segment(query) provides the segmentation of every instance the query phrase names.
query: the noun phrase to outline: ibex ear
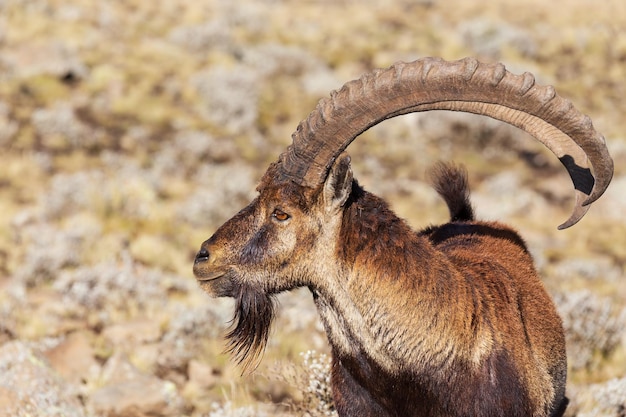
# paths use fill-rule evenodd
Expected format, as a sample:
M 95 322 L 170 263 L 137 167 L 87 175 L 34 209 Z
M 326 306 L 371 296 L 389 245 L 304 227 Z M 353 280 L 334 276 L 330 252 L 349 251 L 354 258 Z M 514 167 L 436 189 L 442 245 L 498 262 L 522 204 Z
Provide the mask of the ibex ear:
M 352 186 L 353 176 L 350 164 L 351 158 L 346 154 L 342 154 L 337 159 L 333 165 L 324 183 L 323 195 L 325 207 L 328 212 L 337 210 L 345 204 L 351 192 Z

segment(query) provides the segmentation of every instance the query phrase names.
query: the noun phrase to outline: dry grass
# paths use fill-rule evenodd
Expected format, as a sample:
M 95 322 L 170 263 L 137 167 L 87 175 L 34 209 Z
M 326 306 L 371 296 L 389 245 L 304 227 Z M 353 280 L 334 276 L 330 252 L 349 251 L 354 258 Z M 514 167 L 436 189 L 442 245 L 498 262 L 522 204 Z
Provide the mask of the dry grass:
M 540 1 L 392 1 L 251 1 L 91 2 L 84 0 L 0 0 L 0 343 L 19 340 L 44 353 L 62 344 L 69 334 L 83 331 L 97 363 L 103 367 L 121 352 L 145 375 L 173 383 L 182 405 L 175 412 L 186 415 L 258 415 L 297 410 L 303 395 L 260 377 L 243 377 L 222 353 L 221 333 L 231 315 L 229 303 L 206 298 L 196 286 L 191 273 L 191 258 L 201 242 L 248 201 L 263 170 L 289 142 L 291 131 L 330 90 L 372 68 L 429 55 L 453 59 L 471 55 L 487 61 L 504 61 L 513 72 L 532 71 L 540 82 L 552 84 L 591 118 L 606 137 L 616 161 L 615 183 L 578 226 L 564 232 L 554 230 L 569 210 L 570 184 L 558 162 L 518 131 L 490 121 L 444 113 L 407 116 L 379 125 L 351 147 L 357 177 L 367 188 L 384 196 L 416 227 L 445 220 L 446 209 L 424 182 L 426 167 L 438 158 L 455 159 L 468 165 L 479 216 L 513 222 L 528 240 L 549 288 L 564 302 L 574 344 L 571 352 L 585 351 L 584 364 L 572 360 L 571 393 L 586 399 L 571 412 L 589 416 L 598 399 L 621 384 L 587 387 L 626 375 L 626 354 L 624 330 L 626 241 L 625 209 L 626 157 L 626 3 L 619 1 L 568 0 L 565 4 Z M 328 349 L 310 298 L 305 291 L 281 297 L 281 315 L 259 374 L 270 373 L 275 359 L 300 362 L 299 351 Z M 84 380 L 77 389 L 89 409 L 90 397 L 107 385 L 100 376 Z M 610 348 L 593 344 L 595 332 L 612 331 Z M 213 379 L 198 378 L 191 368 L 207 366 Z M 133 329 L 146 334 L 121 345 L 119 334 L 133 334 Z M 585 306 L 572 305 L 574 294 L 584 294 Z

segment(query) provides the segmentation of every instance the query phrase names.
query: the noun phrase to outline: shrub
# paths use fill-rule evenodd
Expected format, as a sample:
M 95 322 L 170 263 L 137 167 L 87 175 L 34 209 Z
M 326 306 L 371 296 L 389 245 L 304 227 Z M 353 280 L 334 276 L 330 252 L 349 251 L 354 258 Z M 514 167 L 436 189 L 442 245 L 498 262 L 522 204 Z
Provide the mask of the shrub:
M 86 317 L 95 315 L 96 324 L 109 324 L 115 321 L 116 317 L 122 313 L 129 314 L 140 310 L 145 313 L 161 311 L 168 304 L 168 293 L 174 291 L 188 292 L 183 279 L 165 274 L 158 270 L 146 268 L 136 264 L 130 258 L 119 262 L 110 261 L 101 263 L 94 266 L 85 266 L 62 272 L 54 283 L 53 288 L 62 294 L 67 314 L 80 317 Z
M 255 129 L 258 113 L 258 76 L 255 71 L 242 65 L 233 68 L 223 67 L 215 67 L 192 76 L 191 83 L 202 99 L 203 105 L 200 111 L 204 118 L 216 126 L 225 128 L 234 133 L 242 133 Z
M 194 182 L 198 184 L 197 190 L 180 205 L 177 214 L 179 220 L 195 226 L 209 227 L 211 225 L 217 225 L 230 217 L 239 209 L 249 203 L 253 196 L 255 180 L 253 170 L 246 166 L 239 164 L 230 163 L 210 166 L 205 166 L 198 171 Z
M 244 407 L 234 408 L 231 402 L 229 400 L 223 404 L 213 403 L 212 406 L 212 411 L 210 411 L 208 417 L 268 417 L 269 414 L 255 410 L 255 408 L 251 406 Z
M 85 235 L 79 230 L 64 230 L 45 223 L 38 223 L 34 226 L 28 226 L 18 231 L 17 240 L 25 244 L 25 252 L 19 265 L 14 273 L 14 277 L 17 282 L 28 287 L 34 287 L 45 282 L 54 280 L 63 268 L 79 265 L 80 259 L 80 249 L 85 239 Z
M 307 384 L 303 387 L 304 391 L 305 404 L 311 406 L 310 410 L 314 411 L 321 416 L 337 416 L 334 409 L 330 376 L 331 378 L 331 365 L 330 358 L 325 354 L 318 354 L 317 352 L 309 350 L 300 354 L 303 356 L 303 366 L 306 373 L 305 378 Z
M 228 308 L 228 313 L 219 310 L 219 302 L 215 303 L 207 303 L 201 306 L 192 308 L 180 306 L 175 309 L 160 343 L 158 364 L 161 369 L 174 369 L 178 370 L 185 369 L 189 361 L 195 357 L 201 352 L 203 343 L 208 340 L 218 338 L 223 330 L 223 324 L 231 314 L 231 307 Z
M 584 399 L 573 404 L 573 409 L 577 417 L 623 417 L 626 413 L 626 377 L 618 378 L 601 383 L 592 385 L 581 390 L 580 395 Z
M 562 318 L 566 334 L 568 354 L 568 359 L 573 370 L 593 367 L 597 361 L 610 355 L 619 345 L 626 327 L 626 312 L 614 306 L 610 300 L 596 296 L 587 290 L 578 291 L 555 294 L 555 301 L 559 312 Z
M 291 363 L 284 365 L 280 365 L 274 374 L 279 381 L 285 382 L 289 386 L 296 389 L 297 393 L 296 398 L 292 399 L 289 405 L 300 415 L 311 417 L 336 417 L 330 379 L 331 373 L 331 363 L 328 355 L 311 350 L 300 353 L 303 362 L 299 365 Z

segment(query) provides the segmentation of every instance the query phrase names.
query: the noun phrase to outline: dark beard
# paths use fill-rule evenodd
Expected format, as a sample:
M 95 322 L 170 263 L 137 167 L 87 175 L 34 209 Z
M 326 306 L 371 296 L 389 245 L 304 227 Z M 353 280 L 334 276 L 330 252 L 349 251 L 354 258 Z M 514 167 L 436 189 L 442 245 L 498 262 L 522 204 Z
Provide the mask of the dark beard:
M 226 336 L 228 342 L 227 350 L 243 368 L 244 373 L 249 370 L 253 371 L 258 365 L 259 360 L 266 346 L 274 316 L 274 298 L 257 286 L 247 285 L 241 285 L 235 297 L 236 304 L 233 320 L 234 326 Z

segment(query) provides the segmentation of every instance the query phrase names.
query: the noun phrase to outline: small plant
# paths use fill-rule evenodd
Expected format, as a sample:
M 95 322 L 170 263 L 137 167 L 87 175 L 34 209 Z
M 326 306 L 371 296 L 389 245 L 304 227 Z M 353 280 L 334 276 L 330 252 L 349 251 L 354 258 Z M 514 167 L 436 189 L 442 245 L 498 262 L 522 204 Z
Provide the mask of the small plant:
M 626 415 L 626 377 L 612 379 L 602 383 L 592 385 L 584 389 L 586 392 L 581 393 L 584 399 L 579 406 L 581 409 L 576 411 L 576 417 L 622 417 Z
M 595 387 L 593 391 L 598 403 L 605 410 L 607 416 L 622 416 L 626 415 L 626 377 L 619 379 L 613 379 L 605 383 Z
M 336 416 L 334 408 L 331 385 L 331 362 L 329 357 L 322 353 L 318 354 L 315 350 L 309 350 L 301 353 L 304 368 L 307 373 L 305 376 L 307 383 L 304 389 L 306 403 L 312 405 L 311 410 L 317 411 L 317 415 L 324 416 Z
M 626 322 L 626 312 L 622 312 L 608 300 L 597 296 L 587 290 L 562 293 L 555 296 L 557 307 L 562 318 L 567 340 L 568 357 L 572 370 L 589 369 L 598 363 L 598 360 L 610 356 L 619 346 L 624 333 L 624 326 Z
M 213 403 L 211 407 L 212 409 L 208 415 L 208 417 L 266 417 L 269 415 L 254 409 L 254 407 L 250 406 L 233 408 L 232 402 L 228 401 L 222 404 L 217 403 Z
M 329 356 L 323 353 L 319 353 L 314 350 L 299 353 L 303 360 L 301 364 L 290 363 L 277 365 L 273 373 L 277 376 L 270 377 L 285 383 L 296 390 L 294 397 L 289 404 L 296 414 L 308 417 L 337 417 L 334 405 L 331 384 L 331 362 Z

